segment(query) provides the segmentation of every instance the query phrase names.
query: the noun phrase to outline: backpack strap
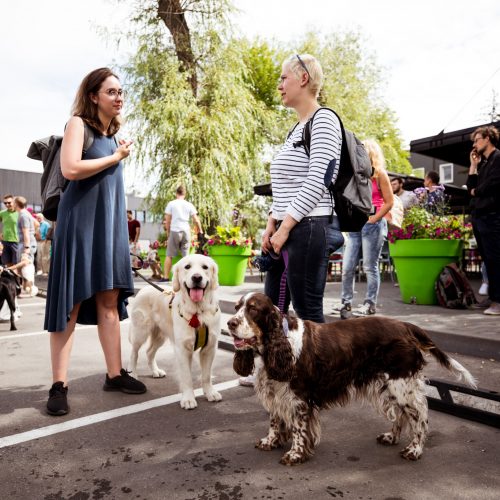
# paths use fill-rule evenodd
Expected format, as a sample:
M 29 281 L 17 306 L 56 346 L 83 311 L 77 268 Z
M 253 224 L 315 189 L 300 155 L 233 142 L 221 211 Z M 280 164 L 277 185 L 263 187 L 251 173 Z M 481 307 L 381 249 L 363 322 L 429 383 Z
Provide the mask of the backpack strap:
M 302 140 L 294 143 L 294 147 L 303 146 L 308 157 L 310 157 L 310 149 L 312 133 L 312 129 L 313 121 L 316 115 L 320 110 L 325 109 L 331 111 L 338 119 L 341 131 L 343 144 L 345 141 L 345 132 L 343 124 L 341 119 L 337 113 L 333 109 L 326 107 L 319 107 L 315 112 L 309 120 L 308 120 L 304 126 L 302 134 Z M 298 124 L 297 123 L 290 133 L 291 134 L 295 128 Z

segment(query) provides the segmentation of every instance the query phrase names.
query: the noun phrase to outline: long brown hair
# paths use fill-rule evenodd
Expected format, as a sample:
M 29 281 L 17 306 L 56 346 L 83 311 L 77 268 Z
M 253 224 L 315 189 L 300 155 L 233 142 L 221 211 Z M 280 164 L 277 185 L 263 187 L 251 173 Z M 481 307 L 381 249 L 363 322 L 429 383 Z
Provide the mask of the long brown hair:
M 90 95 L 98 92 L 104 80 L 111 76 L 119 79 L 117 75 L 112 72 L 111 69 L 105 67 L 94 70 L 87 75 L 81 83 L 74 100 L 71 112 L 73 116 L 79 116 L 90 126 L 100 132 L 102 131 L 103 125 L 100 120 L 98 114 L 98 106 L 91 100 Z M 107 135 L 113 135 L 117 133 L 120 128 L 121 124 L 119 117 L 114 117 L 111 122 L 107 131 Z

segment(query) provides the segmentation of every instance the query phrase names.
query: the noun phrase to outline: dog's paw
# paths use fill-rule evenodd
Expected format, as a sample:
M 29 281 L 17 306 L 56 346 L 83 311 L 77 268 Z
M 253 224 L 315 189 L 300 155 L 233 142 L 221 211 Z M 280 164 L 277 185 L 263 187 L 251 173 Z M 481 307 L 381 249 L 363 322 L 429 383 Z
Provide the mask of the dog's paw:
M 308 458 L 304 453 L 300 453 L 296 451 L 292 450 L 291 450 L 285 454 L 280 460 L 281 465 L 286 465 L 291 466 L 299 464 L 305 462 Z
M 422 453 L 422 449 L 419 447 L 417 447 L 412 444 L 408 446 L 400 452 L 401 457 L 407 460 L 414 461 L 418 460 L 421 457 Z
M 391 432 L 386 432 L 388 433 L 383 433 L 379 435 L 378 435 L 376 439 L 379 444 L 386 445 L 394 445 L 398 443 L 399 439 Z
M 278 447 L 278 441 L 276 440 L 272 441 L 267 437 L 259 440 L 255 445 L 255 447 L 263 451 L 270 451 L 273 449 Z
M 213 388 L 211 389 L 206 391 L 205 394 L 206 397 L 208 401 L 213 402 L 217 402 L 222 400 L 222 398 L 221 394 L 214 389 Z
M 197 407 L 197 403 L 193 393 L 192 392 L 189 394 L 183 394 L 180 403 L 181 408 L 188 410 L 194 409 Z
M 153 378 L 163 378 L 166 376 L 166 372 L 164 370 L 157 368 L 159 369 L 154 370 L 152 374 Z

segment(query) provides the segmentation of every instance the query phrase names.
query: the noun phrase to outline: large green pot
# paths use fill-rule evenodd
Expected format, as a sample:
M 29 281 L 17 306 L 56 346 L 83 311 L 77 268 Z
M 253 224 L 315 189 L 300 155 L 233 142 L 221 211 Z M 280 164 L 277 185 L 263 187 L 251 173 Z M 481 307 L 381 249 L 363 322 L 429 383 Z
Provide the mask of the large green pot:
M 435 283 L 444 266 L 452 262 L 457 263 L 462 256 L 463 240 L 455 240 L 409 239 L 407 240 L 397 240 L 389 245 L 390 254 L 395 266 L 402 299 L 404 303 L 412 303 L 428 305 L 438 304 L 435 290 Z
M 208 247 L 208 255 L 217 263 L 219 272 L 218 277 L 220 285 L 232 286 L 241 285 L 244 281 L 248 258 L 251 254 L 251 247 L 232 246 L 228 245 L 214 245 Z

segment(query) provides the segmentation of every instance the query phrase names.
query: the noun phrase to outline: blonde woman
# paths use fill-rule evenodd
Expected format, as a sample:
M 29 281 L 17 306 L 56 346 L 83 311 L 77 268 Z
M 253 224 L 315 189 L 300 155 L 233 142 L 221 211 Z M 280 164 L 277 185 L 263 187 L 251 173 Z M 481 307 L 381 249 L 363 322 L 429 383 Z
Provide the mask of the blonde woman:
M 349 232 L 344 252 L 342 275 L 342 300 L 341 317 L 346 320 L 350 315 L 365 316 L 375 314 L 378 294 L 380 285 L 379 260 L 384 240 L 387 235 L 387 222 L 384 217 L 393 206 L 393 193 L 390 180 L 385 169 L 385 161 L 383 153 L 379 145 L 376 141 L 370 139 L 363 141 L 374 170 L 372 178 L 372 214 L 360 232 Z M 367 287 L 364 302 L 353 311 L 352 304 L 354 290 L 355 270 L 361 256 L 362 250 L 363 267 L 367 280 Z
M 295 110 L 298 122 L 271 163 L 271 175 L 273 200 L 266 228 L 262 238 L 262 251 L 281 254 L 281 259 L 266 273 L 265 293 L 285 312 L 291 300 L 295 311 L 301 319 L 324 323 L 323 308 L 323 299 L 329 255 L 344 243 L 326 186 L 337 176 L 342 140 L 339 120 L 330 110 L 321 108 L 318 102 L 318 97 L 323 81 L 323 73 L 320 63 L 311 55 L 305 54 L 301 55 L 295 54 L 286 59 L 283 64 L 278 88 L 284 105 Z M 307 155 L 302 142 L 303 127 L 314 114 L 309 155 Z

